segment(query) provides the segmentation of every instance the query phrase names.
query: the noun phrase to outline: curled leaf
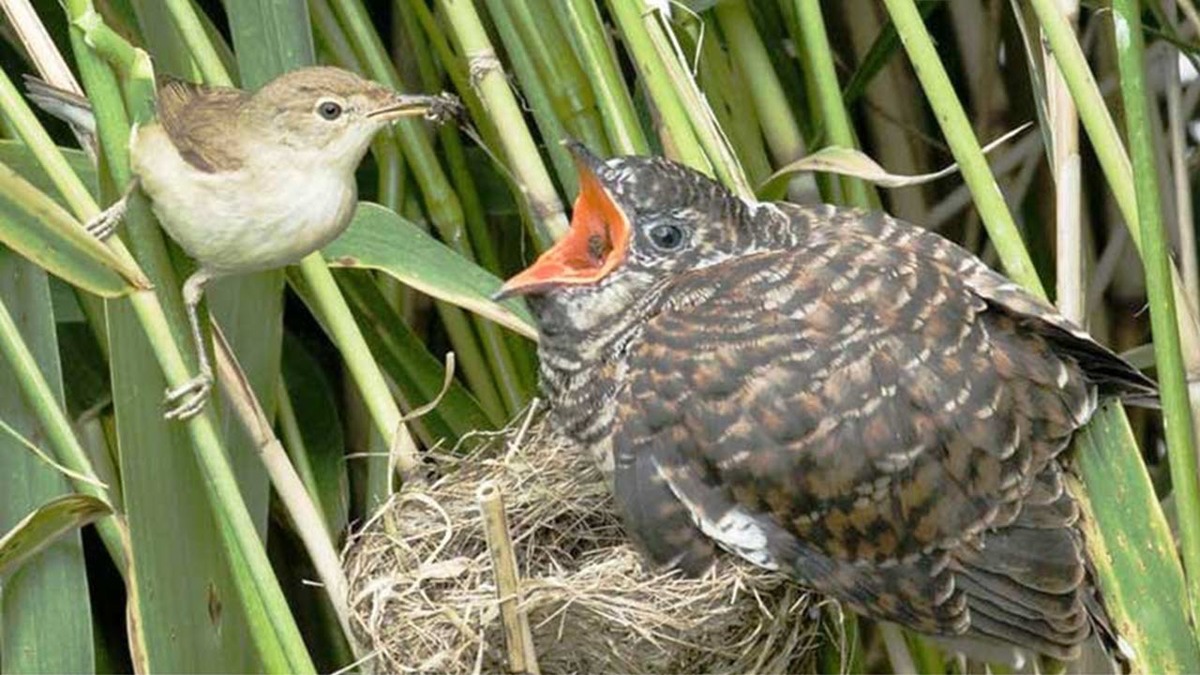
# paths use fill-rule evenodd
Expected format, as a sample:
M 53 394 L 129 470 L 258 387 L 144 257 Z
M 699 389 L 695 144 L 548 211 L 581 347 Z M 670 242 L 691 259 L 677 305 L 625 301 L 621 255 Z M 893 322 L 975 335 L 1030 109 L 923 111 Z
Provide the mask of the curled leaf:
M 855 177 L 888 188 L 897 188 L 928 183 L 952 174 L 959 169 L 956 163 L 935 172 L 915 175 L 906 175 L 890 173 L 867 155 L 857 150 L 836 146 L 829 146 L 784 166 L 769 177 L 758 190 L 759 197 L 767 201 L 783 197 L 788 179 L 794 174 L 804 172 L 822 172 Z M 985 154 L 1028 129 L 1033 123 L 1027 123 L 998 138 L 983 149 Z
M 52 544 L 61 536 L 75 529 L 80 528 L 112 513 L 111 507 L 100 499 L 86 495 L 73 494 L 54 499 L 30 513 L 0 538 L 0 578 L 14 571 L 24 562 Z

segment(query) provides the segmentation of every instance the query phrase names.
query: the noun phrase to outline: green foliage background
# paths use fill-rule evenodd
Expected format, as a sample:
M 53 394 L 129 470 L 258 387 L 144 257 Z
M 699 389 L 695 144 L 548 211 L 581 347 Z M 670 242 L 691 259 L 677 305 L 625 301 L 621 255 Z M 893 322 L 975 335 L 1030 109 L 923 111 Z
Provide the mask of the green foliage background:
M 601 155 L 662 153 L 715 176 L 747 198 L 785 188 L 787 198 L 881 208 L 959 241 L 1033 291 L 1050 297 L 1104 341 L 1152 370 L 1163 386 L 1163 414 L 1104 409 L 1077 442 L 1079 490 L 1089 497 L 1089 541 L 1106 598 L 1143 671 L 1200 671 L 1194 618 L 1200 607 L 1200 510 L 1195 441 L 1200 345 L 1196 308 L 1200 290 L 1191 189 L 1194 146 L 1187 133 L 1200 88 L 1177 80 L 1177 59 L 1196 61 L 1200 20 L 1190 0 L 1114 0 L 1111 5 L 1048 0 L 678 0 L 37 0 L 0 0 L 8 18 L 0 29 L 0 448 L 0 530 L 14 535 L 0 543 L 0 672 L 336 670 L 366 652 L 347 633 L 333 555 L 350 530 L 392 494 L 423 448 L 503 425 L 525 407 L 537 389 L 533 330 L 523 306 L 489 301 L 498 284 L 564 233 L 578 185 L 562 140 L 576 137 Z M 177 289 L 192 264 L 164 239 L 143 200 L 136 198 L 119 242 L 101 248 L 79 226 L 118 196 L 129 177 L 126 141 L 131 124 L 151 114 L 153 72 L 254 89 L 281 72 L 310 63 L 335 63 L 406 92 L 455 92 L 465 101 L 470 130 L 406 119 L 379 136 L 359 175 L 362 204 L 346 236 L 293 268 L 221 281 L 206 303 L 256 395 L 224 392 L 205 414 L 183 425 L 164 422 L 159 393 L 195 368 Z M 22 73 L 42 73 L 57 52 L 79 80 L 97 112 L 99 145 L 94 162 L 63 124 L 32 113 L 19 90 Z M 855 627 L 854 661 L 827 644 L 818 661 L 825 669 L 954 671 L 929 643 L 865 625 Z M 799 174 L 769 182 L 774 173 L 826 145 L 861 149 L 895 174 L 920 174 L 957 161 L 962 174 L 933 183 L 884 191 L 855 176 Z M 90 513 L 116 512 L 79 531 L 80 512 L 52 508 L 39 527 L 18 525 L 29 513 L 68 492 L 89 495 Z M 439 396 L 448 352 L 455 352 L 456 375 L 433 412 L 402 425 L 403 414 Z M 1031 119 L 1037 128 L 984 157 L 980 145 Z M 321 578 L 339 601 L 303 580 Z

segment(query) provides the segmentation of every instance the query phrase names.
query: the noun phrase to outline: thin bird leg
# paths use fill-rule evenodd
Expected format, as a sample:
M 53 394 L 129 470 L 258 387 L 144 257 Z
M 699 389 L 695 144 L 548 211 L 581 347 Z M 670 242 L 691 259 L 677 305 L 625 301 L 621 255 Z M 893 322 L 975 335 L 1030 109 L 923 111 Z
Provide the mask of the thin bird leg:
M 206 403 L 213 381 L 212 371 L 201 329 L 198 312 L 198 304 L 203 296 L 205 284 L 213 277 L 212 273 L 202 268 L 191 275 L 185 282 L 183 289 L 183 297 L 192 333 L 193 341 L 199 361 L 199 374 L 181 385 L 166 392 L 166 403 L 172 407 L 164 416 L 168 419 L 186 420 L 200 412 Z
M 139 185 L 139 180 L 135 177 L 129 183 L 118 200 L 85 224 L 85 228 L 88 233 L 100 240 L 104 241 L 114 233 L 126 214 L 131 196 Z

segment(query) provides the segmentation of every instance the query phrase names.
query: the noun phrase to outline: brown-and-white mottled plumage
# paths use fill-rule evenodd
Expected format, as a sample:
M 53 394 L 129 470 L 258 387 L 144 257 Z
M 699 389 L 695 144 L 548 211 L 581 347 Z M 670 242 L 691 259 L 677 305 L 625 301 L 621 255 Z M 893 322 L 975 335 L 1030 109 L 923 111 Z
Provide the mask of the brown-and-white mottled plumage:
M 571 234 L 532 267 L 508 282 L 505 292 L 528 294 L 540 331 L 541 378 L 557 426 L 612 464 L 614 491 L 628 528 L 653 561 L 697 573 L 707 568 L 720 547 L 767 568 L 783 570 L 865 614 L 938 635 L 984 637 L 1069 660 L 1105 616 L 1094 593 L 1075 500 L 1065 488 L 1059 455 L 1105 397 L 1153 398 L 1155 384 L 1069 322 L 952 242 L 882 214 L 834 207 L 746 203 L 706 177 L 664 159 L 629 157 L 601 162 L 576 145 L 583 187 Z

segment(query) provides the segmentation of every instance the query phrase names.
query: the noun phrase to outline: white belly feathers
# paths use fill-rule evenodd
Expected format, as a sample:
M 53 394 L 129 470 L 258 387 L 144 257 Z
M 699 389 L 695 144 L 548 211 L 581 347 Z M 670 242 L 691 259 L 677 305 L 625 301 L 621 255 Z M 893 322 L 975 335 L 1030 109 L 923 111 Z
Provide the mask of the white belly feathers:
M 131 140 L 133 168 L 153 203 L 154 210 L 164 228 L 187 253 L 213 272 L 247 272 L 290 265 L 336 238 L 349 223 L 357 198 L 353 175 L 333 166 L 314 172 L 278 165 L 262 166 L 251 159 L 234 171 L 207 174 L 184 161 L 156 124 L 136 131 Z M 266 218 L 247 217 L 247 213 L 272 214 Z M 185 174 L 190 180 L 171 180 Z

